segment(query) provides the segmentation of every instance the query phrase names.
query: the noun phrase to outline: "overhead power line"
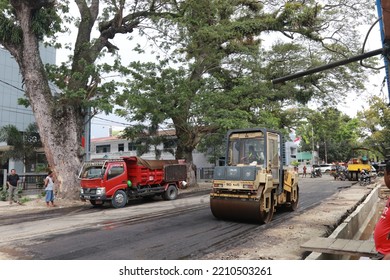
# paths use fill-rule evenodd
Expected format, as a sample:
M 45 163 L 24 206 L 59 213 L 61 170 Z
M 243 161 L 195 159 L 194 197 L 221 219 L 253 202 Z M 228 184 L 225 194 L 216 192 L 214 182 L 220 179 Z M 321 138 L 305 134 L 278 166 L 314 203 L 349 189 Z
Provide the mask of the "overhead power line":
M 133 124 L 127 123 L 125 123 L 121 122 L 108 119 L 99 117 L 94 116 L 96 117 L 92 117 L 98 119 L 112 123 L 119 124 L 125 126 L 130 126 Z

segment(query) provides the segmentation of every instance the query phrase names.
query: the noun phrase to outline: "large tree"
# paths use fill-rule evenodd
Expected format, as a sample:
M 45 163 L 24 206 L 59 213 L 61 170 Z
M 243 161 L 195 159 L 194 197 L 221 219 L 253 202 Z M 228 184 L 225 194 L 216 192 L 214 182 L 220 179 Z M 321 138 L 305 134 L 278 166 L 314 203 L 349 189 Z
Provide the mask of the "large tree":
M 51 0 L 0 0 L 0 44 L 9 51 L 19 65 L 21 74 L 23 78 L 26 96 L 34 114 L 49 165 L 57 174 L 59 185 L 59 195 L 65 198 L 77 198 L 79 189 L 77 175 L 84 152 L 81 146 L 81 142 L 84 126 L 87 119 L 89 108 L 99 108 L 110 112 L 113 103 L 109 100 L 117 91 L 114 81 L 103 82 L 103 74 L 120 66 L 120 62 L 114 55 L 110 65 L 99 63 L 99 58 L 109 53 L 115 54 L 119 47 L 113 44 L 112 39 L 119 34 L 126 34 L 131 33 L 137 28 L 147 28 L 149 17 L 156 21 L 161 17 L 174 16 L 172 12 L 176 9 L 177 1 L 161 0 L 141 0 L 137 1 L 111 0 L 104 1 L 94 0 L 57 1 Z M 56 43 L 55 32 L 66 31 L 65 23 L 73 24 L 77 31 L 76 40 L 73 45 L 73 52 L 68 62 L 58 67 L 54 65 L 44 67 L 40 55 L 39 46 L 42 41 Z M 69 8 L 72 3 L 80 13 L 76 18 L 69 14 Z M 60 90 L 55 94 L 51 91 L 49 85 L 49 80 L 53 81 Z
M 177 156 L 186 158 L 191 162 L 190 153 L 204 133 L 211 133 L 209 127 L 228 127 L 249 125 L 258 116 L 268 116 L 260 111 L 256 101 L 254 107 L 247 101 L 255 96 L 249 89 L 256 88 L 256 74 L 251 74 L 252 79 L 246 77 L 249 72 L 245 62 L 255 61 L 250 53 L 258 47 L 260 40 L 255 36 L 261 33 L 274 31 L 291 37 L 297 34 L 323 43 L 319 31 L 329 30 L 338 35 L 343 26 L 325 26 L 327 19 L 321 17 L 328 13 L 336 19 L 331 22 L 346 24 L 350 37 L 334 37 L 335 41 L 324 46 L 336 53 L 347 53 L 349 44 L 340 44 L 339 42 L 354 42 L 354 25 L 348 25 L 343 17 L 359 12 L 366 16 L 365 2 L 327 0 L 332 5 L 324 6 L 316 5 L 315 1 L 290 1 L 268 0 L 265 5 L 253 0 L 203 1 L 187 0 L 132 0 L 76 0 L 72 1 L 36 0 L 0 0 L 0 44 L 12 54 L 18 64 L 23 78 L 26 96 L 35 116 L 48 162 L 57 174 L 60 184 L 59 192 L 62 197 L 78 197 L 78 187 L 77 174 L 84 152 L 80 144 L 89 109 L 101 109 L 108 112 L 112 109 L 114 96 L 120 90 L 115 81 L 104 79 L 104 73 L 121 68 L 119 57 L 113 56 L 109 63 L 98 63 L 103 56 L 115 54 L 120 46 L 115 45 L 113 39 L 119 35 L 128 34 L 138 29 L 143 35 L 152 27 L 165 36 L 179 35 L 178 47 L 169 61 L 179 60 L 186 63 L 182 68 L 161 66 L 166 73 L 161 79 L 167 79 L 167 83 L 157 82 L 158 87 L 171 88 L 170 93 L 185 92 L 181 95 L 168 94 L 162 101 L 155 102 L 154 110 L 160 106 L 163 113 L 168 105 L 171 112 L 170 119 L 174 121 L 179 143 Z M 59 66 L 44 66 L 39 53 L 39 42 L 56 43 L 56 32 L 65 31 L 65 22 L 76 26 L 77 34 L 69 61 Z M 74 3 L 79 14 L 76 18 L 69 14 L 69 5 Z M 272 87 L 259 83 L 259 92 L 268 92 Z M 53 81 L 59 89 L 55 95 L 50 89 L 49 80 Z M 162 122 L 168 117 L 160 118 L 163 114 L 156 114 L 153 124 Z M 268 97 L 258 96 L 259 102 L 277 97 L 275 92 Z M 168 29 L 162 30 L 166 22 L 176 21 Z M 270 69 L 270 76 L 280 75 L 278 71 Z M 216 108 L 220 103 L 226 105 L 223 110 Z M 195 104 L 188 101 L 211 101 Z M 361 16 L 355 14 L 354 20 L 360 20 Z M 246 99 L 239 93 L 242 89 L 245 93 Z M 184 15 L 183 20 L 177 20 L 179 15 Z M 209 122 L 213 119 L 217 119 L 216 124 Z M 233 70 L 230 65 L 239 65 Z M 229 91 L 229 99 L 224 98 Z M 171 46 L 164 41 L 164 46 Z M 334 9 L 342 11 L 333 13 Z
M 386 102 L 381 98 L 377 96 L 372 96 L 368 101 L 369 107 L 359 112 L 357 116 L 360 120 L 361 131 L 361 135 L 363 142 L 363 146 L 369 149 L 374 153 L 378 155 L 379 159 L 384 160 L 389 157 L 390 147 L 390 109 L 387 102 Z
M 131 63 L 130 68 L 132 78 L 127 82 L 129 86 L 119 101 L 127 108 L 123 114 L 128 116 L 130 120 L 143 122 L 147 121 L 156 125 L 169 121 L 175 129 L 178 139 L 177 157 L 186 159 L 192 170 L 192 152 L 205 136 L 210 140 L 212 135 L 223 135 L 228 128 L 240 128 L 260 125 L 277 129 L 282 129 L 292 125 L 293 115 L 285 112 L 286 108 L 293 106 L 300 102 L 305 104 L 313 98 L 330 103 L 352 89 L 361 89 L 364 78 L 362 70 L 355 65 L 349 65 L 332 71 L 329 75 L 319 74 L 285 85 L 274 87 L 270 84 L 271 79 L 340 59 L 358 52 L 357 33 L 354 25 L 342 26 L 349 22 L 354 22 L 362 12 L 369 14 L 368 2 L 356 1 L 352 4 L 345 1 L 324 1 L 323 6 L 313 1 L 266 1 L 262 3 L 250 0 L 234 0 L 226 1 L 194 0 L 183 3 L 184 16 L 179 18 L 175 26 L 158 26 L 176 44 L 171 46 L 168 58 L 157 63 Z M 275 46 L 271 49 L 262 48 L 262 38 L 275 41 Z M 276 36 L 280 33 L 286 40 L 276 41 L 270 33 Z M 195 183 L 193 173 L 190 177 L 190 184 Z
M 352 157 L 354 152 L 352 149 L 357 147 L 359 143 L 360 130 L 358 118 L 352 118 L 345 114 L 334 108 L 326 108 L 319 110 L 307 110 L 305 118 L 297 129 L 297 133 L 302 138 L 300 150 L 305 151 L 310 151 L 314 150 L 318 151 L 320 159 L 328 163 L 340 161 L 347 161 Z

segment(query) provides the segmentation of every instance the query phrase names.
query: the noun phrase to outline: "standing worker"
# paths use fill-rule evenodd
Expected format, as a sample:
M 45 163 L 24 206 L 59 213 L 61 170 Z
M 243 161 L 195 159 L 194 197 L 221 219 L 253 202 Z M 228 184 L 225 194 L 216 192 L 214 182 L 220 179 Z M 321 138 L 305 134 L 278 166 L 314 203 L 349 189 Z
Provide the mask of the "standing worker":
M 305 164 L 303 167 L 303 173 L 302 177 L 306 177 L 306 176 L 307 172 L 306 174 L 307 168 Z
M 54 207 L 54 186 L 53 175 L 54 175 L 52 171 L 49 171 L 47 176 L 45 179 L 44 183 L 46 194 L 45 200 L 48 208 L 50 206 Z
M 15 169 L 11 169 L 10 173 L 7 177 L 7 183 L 9 190 L 9 204 L 11 204 L 14 202 L 20 204 L 19 200 L 16 198 L 15 200 L 15 195 L 17 198 L 17 191 L 18 193 L 17 187 L 19 179 L 20 179 Z M 16 195 L 15 193 L 16 191 Z
M 389 198 L 379 219 L 376 225 L 375 224 L 374 235 L 374 240 L 376 249 L 380 254 L 384 255 L 383 260 L 390 260 L 390 198 Z

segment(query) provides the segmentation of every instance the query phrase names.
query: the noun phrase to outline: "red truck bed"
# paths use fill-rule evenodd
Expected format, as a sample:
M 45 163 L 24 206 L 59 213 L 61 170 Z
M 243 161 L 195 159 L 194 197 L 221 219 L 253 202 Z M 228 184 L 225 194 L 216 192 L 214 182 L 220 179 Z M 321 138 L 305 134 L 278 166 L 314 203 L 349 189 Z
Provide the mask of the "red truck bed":
M 128 172 L 128 176 L 133 186 L 146 185 L 150 185 L 161 184 L 165 182 L 181 181 L 186 179 L 186 164 L 179 164 L 177 160 L 148 160 L 142 159 L 138 157 L 133 156 L 131 157 L 123 157 L 127 167 Z

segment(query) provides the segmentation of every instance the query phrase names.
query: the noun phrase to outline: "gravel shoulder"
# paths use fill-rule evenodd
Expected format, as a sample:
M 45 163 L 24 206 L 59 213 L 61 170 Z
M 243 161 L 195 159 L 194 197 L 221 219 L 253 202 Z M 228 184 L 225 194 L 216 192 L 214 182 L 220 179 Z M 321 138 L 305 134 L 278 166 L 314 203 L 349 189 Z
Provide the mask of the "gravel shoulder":
M 206 259 L 237 260 L 237 259 L 260 260 L 302 260 L 311 252 L 307 252 L 300 248 L 302 244 L 314 237 L 327 237 L 337 228 L 350 213 L 352 213 L 371 191 L 375 185 L 365 186 L 363 187 L 356 184 L 349 188 L 342 189 L 337 193 L 325 200 L 318 206 L 306 211 L 300 213 L 288 220 L 283 222 L 268 226 L 266 230 L 261 231 L 261 235 L 253 234 L 247 237 L 247 241 L 241 246 L 214 252 L 204 257 Z M 382 195 L 379 202 L 382 206 L 387 199 L 387 195 Z M 376 183 L 384 186 L 383 178 Z

